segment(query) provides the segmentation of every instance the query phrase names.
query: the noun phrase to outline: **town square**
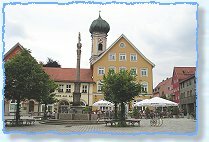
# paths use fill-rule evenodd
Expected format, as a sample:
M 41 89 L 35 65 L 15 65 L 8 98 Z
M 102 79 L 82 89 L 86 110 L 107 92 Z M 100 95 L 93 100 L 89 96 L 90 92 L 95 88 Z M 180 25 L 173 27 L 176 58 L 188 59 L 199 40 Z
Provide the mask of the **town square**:
M 197 23 L 196 16 L 197 4 L 192 4 L 163 6 L 159 4 L 137 4 L 126 15 L 127 6 L 123 6 L 124 12 L 118 12 L 121 6 L 102 6 L 94 5 L 91 10 L 87 5 L 82 5 L 72 7 L 68 5 L 62 6 L 53 4 L 39 6 L 31 5 L 24 7 L 20 5 L 12 5 L 5 8 L 7 20 L 6 19 L 5 41 L 4 66 L 5 70 L 4 103 L 4 127 L 3 131 L 7 134 L 15 132 L 35 133 L 44 132 L 56 132 L 65 134 L 76 133 L 81 134 L 86 133 L 136 135 L 146 133 L 164 133 L 192 135 L 196 135 L 198 118 L 197 113 L 198 106 L 196 101 L 198 97 L 197 87 L 196 46 L 196 31 Z M 52 16 L 45 17 L 50 12 L 59 14 Z M 116 9 L 116 13 L 111 13 L 112 9 Z M 21 20 L 26 22 L 18 25 Z M 31 20 L 26 20 L 32 15 Z M 18 12 L 26 14 L 24 15 L 18 14 Z

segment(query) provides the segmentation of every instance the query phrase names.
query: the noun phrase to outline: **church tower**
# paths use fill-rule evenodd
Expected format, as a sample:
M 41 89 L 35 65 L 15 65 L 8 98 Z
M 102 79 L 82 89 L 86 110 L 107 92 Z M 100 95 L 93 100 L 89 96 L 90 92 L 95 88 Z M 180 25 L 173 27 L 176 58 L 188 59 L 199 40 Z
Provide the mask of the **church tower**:
M 109 24 L 104 20 L 101 17 L 99 12 L 99 16 L 96 20 L 95 19 L 92 23 L 89 30 L 91 34 L 92 40 L 92 46 L 91 53 L 90 64 L 92 64 L 92 62 L 98 58 L 101 54 L 102 53 L 106 50 L 107 36 L 108 31 L 109 33 L 110 28 Z

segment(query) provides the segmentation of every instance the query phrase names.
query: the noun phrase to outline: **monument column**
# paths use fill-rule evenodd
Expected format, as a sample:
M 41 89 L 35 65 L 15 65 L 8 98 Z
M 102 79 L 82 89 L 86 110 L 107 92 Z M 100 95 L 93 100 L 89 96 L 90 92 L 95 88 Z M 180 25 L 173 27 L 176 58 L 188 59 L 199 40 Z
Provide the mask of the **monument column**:
M 80 31 L 78 36 L 77 51 L 77 59 L 76 74 L 75 89 L 73 93 L 73 106 L 80 106 L 80 99 L 81 95 L 80 90 L 80 64 L 81 54 L 81 50 L 82 44 L 80 42 L 81 40 Z

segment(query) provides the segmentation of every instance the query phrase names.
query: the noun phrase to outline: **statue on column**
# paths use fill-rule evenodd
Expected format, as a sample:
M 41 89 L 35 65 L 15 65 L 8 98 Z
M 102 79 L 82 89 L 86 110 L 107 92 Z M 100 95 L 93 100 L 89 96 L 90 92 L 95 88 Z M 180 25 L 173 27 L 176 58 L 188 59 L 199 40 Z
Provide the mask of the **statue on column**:
M 81 54 L 81 50 L 82 44 L 80 43 L 81 41 L 80 31 L 78 36 L 77 51 L 77 61 L 76 74 L 75 89 L 73 93 L 73 106 L 80 106 L 80 99 L 81 95 L 80 90 L 80 66 Z

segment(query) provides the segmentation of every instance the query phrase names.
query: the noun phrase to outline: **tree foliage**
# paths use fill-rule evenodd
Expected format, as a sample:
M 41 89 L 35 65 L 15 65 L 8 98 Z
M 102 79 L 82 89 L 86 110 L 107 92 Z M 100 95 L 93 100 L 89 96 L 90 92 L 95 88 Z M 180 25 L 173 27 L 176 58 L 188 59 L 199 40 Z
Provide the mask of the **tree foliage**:
M 5 65 L 5 74 L 6 78 L 5 85 L 5 98 L 8 100 L 14 100 L 17 102 L 16 117 L 16 123 L 18 126 L 18 121 L 20 118 L 20 102 L 25 100 L 34 99 L 38 101 L 49 100 L 54 98 L 54 96 L 51 96 L 51 92 L 52 92 L 56 89 L 56 85 L 55 84 L 43 70 L 41 65 L 37 63 L 37 61 L 30 55 L 30 51 L 24 48 L 21 52 L 11 59 L 6 62 Z
M 53 60 L 54 59 L 48 58 L 48 60 L 46 64 L 43 64 L 43 67 L 55 67 L 60 68 L 61 66 L 58 62 Z
M 121 110 L 119 118 L 121 120 L 121 124 L 122 126 L 125 125 L 125 104 L 131 101 L 135 96 L 139 95 L 140 92 L 141 94 L 141 87 L 140 83 L 137 83 L 136 80 L 136 76 L 132 75 L 131 74 L 131 73 L 127 71 L 123 71 L 118 73 L 112 72 L 114 71 L 109 71 L 106 77 L 105 74 L 102 81 L 103 85 L 102 90 L 105 95 L 105 99 L 109 101 L 111 101 L 115 103 L 119 103 L 120 105 L 120 110 Z

